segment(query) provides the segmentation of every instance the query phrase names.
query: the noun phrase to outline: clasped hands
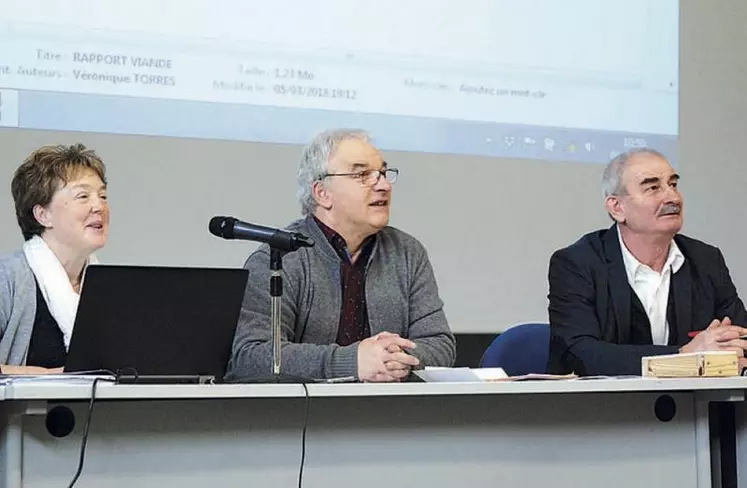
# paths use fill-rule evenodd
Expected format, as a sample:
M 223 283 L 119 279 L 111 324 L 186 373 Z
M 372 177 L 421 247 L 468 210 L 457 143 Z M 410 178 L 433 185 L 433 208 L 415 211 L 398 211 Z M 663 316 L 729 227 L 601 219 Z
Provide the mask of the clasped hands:
M 732 324 L 730 317 L 726 317 L 722 320 L 714 319 L 705 330 L 699 333 L 687 344 L 680 349 L 680 353 L 688 353 L 706 351 L 734 351 L 738 353 L 740 368 L 747 368 L 747 358 L 743 357 L 744 353 L 747 349 L 747 340 L 743 339 L 747 334 L 747 328 Z
M 413 341 L 403 338 L 396 334 L 388 332 L 382 332 L 376 335 L 361 341 L 358 347 L 358 376 L 361 381 L 368 382 L 394 382 L 403 380 L 409 375 L 412 369 L 420 364 L 419 358 L 407 353 L 417 347 Z

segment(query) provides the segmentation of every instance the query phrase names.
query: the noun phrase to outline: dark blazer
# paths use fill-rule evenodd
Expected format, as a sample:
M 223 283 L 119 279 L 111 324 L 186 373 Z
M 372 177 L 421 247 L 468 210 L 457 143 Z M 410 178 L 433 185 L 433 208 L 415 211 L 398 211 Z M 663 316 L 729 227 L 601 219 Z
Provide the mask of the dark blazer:
M 556 251 L 549 261 L 549 318 L 551 329 L 549 371 L 557 374 L 573 372 L 582 375 L 641 375 L 641 358 L 645 356 L 678 353 L 679 347 L 689 342 L 688 332 L 704 329 L 715 318 L 722 319 L 728 315 L 736 325 L 747 326 L 747 314 L 743 303 L 738 296 L 722 254 L 718 248 L 682 235 L 673 237 L 685 258 L 684 265 L 672 276 L 669 300 L 674 300 L 674 328 L 670 327 L 670 346 L 630 345 L 632 289 L 628 282 L 616 227 L 597 231 L 586 235 L 570 246 Z

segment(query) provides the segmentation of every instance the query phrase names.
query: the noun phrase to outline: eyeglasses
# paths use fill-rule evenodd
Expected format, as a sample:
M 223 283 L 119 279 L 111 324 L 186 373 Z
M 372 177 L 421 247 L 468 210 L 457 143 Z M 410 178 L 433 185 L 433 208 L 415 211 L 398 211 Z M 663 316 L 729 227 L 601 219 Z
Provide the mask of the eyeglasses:
M 384 176 L 390 184 L 394 184 L 398 178 L 399 170 L 395 168 L 385 168 L 380 170 L 374 169 L 357 172 L 347 173 L 325 173 L 318 178 L 321 180 L 328 177 L 339 176 L 347 176 L 358 180 L 362 187 L 372 187 L 379 183 L 381 177 Z

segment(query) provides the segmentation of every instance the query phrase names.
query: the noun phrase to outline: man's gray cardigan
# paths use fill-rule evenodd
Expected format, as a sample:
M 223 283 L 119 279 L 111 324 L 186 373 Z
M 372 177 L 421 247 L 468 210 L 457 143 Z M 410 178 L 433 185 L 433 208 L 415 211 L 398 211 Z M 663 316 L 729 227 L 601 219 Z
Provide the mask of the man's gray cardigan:
M 289 225 L 288 229 L 306 234 L 315 240 L 315 247 L 301 249 L 283 257 L 282 340 L 282 373 L 310 378 L 325 378 L 357 376 L 358 343 L 342 347 L 335 343 L 340 320 L 342 291 L 339 256 L 310 215 Z M 432 268 L 424 248 L 414 237 L 392 227 L 386 227 L 377 233 L 375 243 L 365 271 L 365 289 L 371 335 L 387 330 L 414 341 L 418 347 L 411 353 L 420 359 L 421 366 L 452 366 L 455 360 L 456 344 L 447 322 Z M 245 266 L 249 271 L 249 278 L 234 342 L 232 358 L 229 363 L 228 379 L 269 376 L 272 366 L 269 279 L 270 255 L 268 245 L 263 245 L 247 259 Z

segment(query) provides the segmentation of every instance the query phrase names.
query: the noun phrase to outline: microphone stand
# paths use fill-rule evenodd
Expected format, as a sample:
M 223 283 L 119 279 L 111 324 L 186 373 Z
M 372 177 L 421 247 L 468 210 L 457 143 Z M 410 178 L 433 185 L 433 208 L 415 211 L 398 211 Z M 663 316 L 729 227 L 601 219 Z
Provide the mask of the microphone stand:
M 285 254 L 296 249 L 287 249 L 280 247 L 274 247 L 270 241 L 270 288 L 271 308 L 270 313 L 271 317 L 272 341 L 272 364 L 270 376 L 257 378 L 256 381 L 260 383 L 312 383 L 312 379 L 297 376 L 282 374 L 281 369 L 282 352 L 281 347 L 282 325 L 282 297 L 283 293 L 282 272 L 282 259 Z
M 276 376 L 280 376 L 281 366 L 281 325 L 282 285 L 282 257 L 284 252 L 275 248 L 271 248 L 270 267 L 270 286 L 271 308 L 272 346 L 272 374 Z

